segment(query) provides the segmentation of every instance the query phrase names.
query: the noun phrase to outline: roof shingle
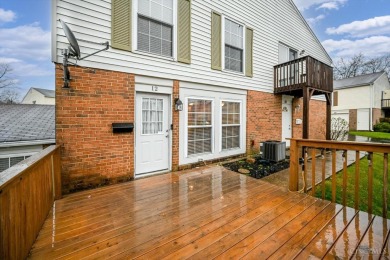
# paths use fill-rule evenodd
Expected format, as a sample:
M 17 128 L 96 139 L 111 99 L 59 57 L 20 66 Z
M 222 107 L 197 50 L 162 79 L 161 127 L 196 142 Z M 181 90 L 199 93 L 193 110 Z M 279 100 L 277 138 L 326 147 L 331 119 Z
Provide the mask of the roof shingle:
M 5 142 L 32 141 L 36 140 L 55 139 L 55 106 L 51 105 L 39 105 L 17 104 L 10 104 L 8 105 L 0 104 L 0 143 Z

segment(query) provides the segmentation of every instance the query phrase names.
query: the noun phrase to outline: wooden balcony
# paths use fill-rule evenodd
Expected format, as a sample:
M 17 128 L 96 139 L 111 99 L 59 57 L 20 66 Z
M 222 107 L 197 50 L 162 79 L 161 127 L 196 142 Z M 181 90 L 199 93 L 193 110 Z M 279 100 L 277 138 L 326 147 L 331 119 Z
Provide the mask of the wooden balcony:
M 381 108 L 384 109 L 390 109 L 390 99 L 382 99 L 381 102 Z
M 302 90 L 306 87 L 312 89 L 313 91 L 312 95 L 318 95 L 333 92 L 333 68 L 317 60 L 310 56 L 307 56 L 274 66 L 274 94 L 285 94 L 297 97 L 302 97 L 303 93 Z
M 229 171 L 220 166 L 212 166 L 180 172 L 166 174 L 68 195 L 52 203 L 55 193 L 58 165 L 57 150 L 45 152 L 43 158 L 30 165 L 28 170 L 12 177 L 13 183 L 0 185 L 0 207 L 0 259 L 22 259 L 28 255 L 32 259 L 104 259 L 108 258 L 175 259 L 189 258 L 198 259 L 212 259 L 242 258 L 251 259 L 268 258 L 275 259 L 339 258 L 360 257 L 390 257 L 389 238 L 390 221 L 349 207 L 312 197 L 305 193 L 290 192 L 284 187 L 278 187 L 259 180 Z M 46 218 L 42 226 L 35 225 L 38 229 L 33 229 L 36 215 Z M 45 181 L 42 187 L 32 185 L 36 176 L 41 176 Z M 33 238 L 35 242 L 31 249 L 29 243 L 25 243 L 26 237 Z M 38 207 L 41 200 L 53 204 L 48 210 L 45 203 Z M 41 183 L 43 179 L 38 179 L 36 183 Z

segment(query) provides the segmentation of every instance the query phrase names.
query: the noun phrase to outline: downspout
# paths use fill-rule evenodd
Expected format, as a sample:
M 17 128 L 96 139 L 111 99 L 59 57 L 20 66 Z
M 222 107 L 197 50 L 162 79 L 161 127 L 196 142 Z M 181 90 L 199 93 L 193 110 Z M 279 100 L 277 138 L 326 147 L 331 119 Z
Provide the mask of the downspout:
M 373 131 L 373 90 L 374 84 L 372 83 L 369 85 L 371 86 L 370 91 L 370 110 L 369 121 L 370 119 L 369 124 L 369 130 L 372 131 Z

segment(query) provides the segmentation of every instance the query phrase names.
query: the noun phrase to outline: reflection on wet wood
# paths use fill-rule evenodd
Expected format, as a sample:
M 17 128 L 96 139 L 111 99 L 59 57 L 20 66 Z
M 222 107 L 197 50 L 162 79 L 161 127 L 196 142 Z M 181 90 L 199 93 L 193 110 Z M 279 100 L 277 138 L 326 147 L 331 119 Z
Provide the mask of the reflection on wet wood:
M 185 173 L 174 173 L 152 177 L 131 182 L 70 195 L 56 202 L 45 223 L 31 251 L 30 258 L 35 259 L 52 259 L 57 258 L 72 259 L 87 258 L 91 259 L 110 258 L 174 259 L 181 258 L 208 259 L 213 258 L 239 258 L 256 259 L 268 257 L 272 259 L 311 257 L 357 256 L 362 257 L 376 252 L 388 254 L 387 241 L 390 223 L 380 218 L 303 194 L 290 192 L 262 181 L 228 171 L 221 167 L 215 166 L 192 170 Z

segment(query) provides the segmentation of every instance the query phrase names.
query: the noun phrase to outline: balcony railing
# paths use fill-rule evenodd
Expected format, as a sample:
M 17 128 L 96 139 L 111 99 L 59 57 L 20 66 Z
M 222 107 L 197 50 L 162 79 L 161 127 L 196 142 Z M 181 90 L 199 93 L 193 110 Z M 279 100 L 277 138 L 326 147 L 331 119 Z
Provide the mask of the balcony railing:
M 325 187 L 326 176 L 330 176 L 331 185 L 328 191 L 331 195 L 331 201 L 336 203 L 336 194 L 338 194 L 338 202 L 346 206 L 348 199 L 350 204 L 358 211 L 363 203 L 366 207 L 369 214 L 373 213 L 373 205 L 381 205 L 377 211 L 381 211 L 383 217 L 387 219 L 389 210 L 388 199 L 389 195 L 388 186 L 388 176 L 389 172 L 388 163 L 388 155 L 390 148 L 390 144 L 370 143 L 344 142 L 316 140 L 291 139 L 290 146 L 290 170 L 289 189 L 292 191 L 298 191 L 301 172 L 304 185 L 302 192 L 309 192 L 314 196 L 318 190 L 317 196 L 321 193 L 320 197 L 325 198 L 326 185 Z M 336 166 L 337 162 L 342 163 L 342 169 L 340 173 L 343 181 L 337 181 L 336 174 Z M 363 197 L 360 193 L 363 184 L 361 180 L 366 180 L 363 186 L 367 186 L 367 197 Z M 348 154 L 354 161 L 354 169 L 348 169 Z M 303 167 L 299 164 L 301 150 L 304 154 Z M 331 160 L 326 160 L 325 151 L 329 151 Z M 379 158 L 378 162 L 383 160 L 383 163 L 373 164 Z M 366 163 L 360 164 L 361 160 L 366 160 Z M 308 165 L 309 157 L 311 157 L 310 161 L 312 165 Z M 363 164 L 366 168 L 363 176 Z M 309 176 L 312 181 L 307 182 Z M 323 155 L 320 157 L 315 157 L 319 154 Z M 349 195 L 346 193 L 349 188 Z M 311 176 L 308 175 L 310 171 Z
M 300 90 L 304 87 L 309 87 L 319 91 L 329 93 L 333 92 L 333 68 L 317 60 L 310 56 L 300 58 L 274 66 L 274 93 L 281 93 L 292 92 Z
M 382 99 L 381 105 L 382 109 L 390 109 L 390 99 Z
M 0 173 L 0 259 L 26 259 L 31 248 L 38 235 L 47 216 L 52 207 L 55 200 L 61 198 L 61 185 L 60 146 L 53 145 L 6 170 Z

